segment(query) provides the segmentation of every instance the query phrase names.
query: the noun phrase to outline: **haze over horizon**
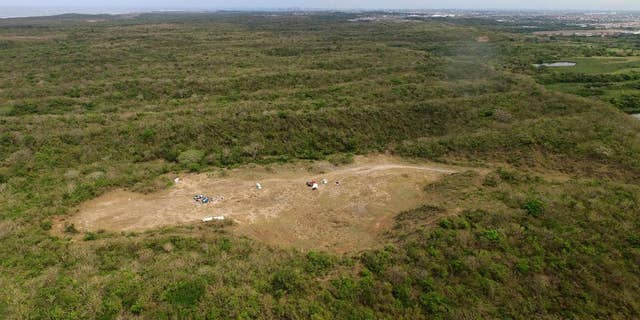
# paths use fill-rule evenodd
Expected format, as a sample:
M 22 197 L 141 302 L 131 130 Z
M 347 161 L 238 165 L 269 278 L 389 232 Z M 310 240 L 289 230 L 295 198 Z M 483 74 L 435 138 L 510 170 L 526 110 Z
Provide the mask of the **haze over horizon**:
M 628 0 L 549 0 L 537 1 L 527 0 L 523 1 L 493 0 L 478 1 L 470 0 L 432 0 L 426 1 L 404 0 L 391 1 L 387 0 L 346 0 L 340 1 L 306 0 L 242 0 L 233 2 L 217 0 L 187 0 L 183 1 L 171 0 L 161 0 L 157 1 L 145 0 L 138 1 L 122 0 L 95 0 L 83 1 L 80 5 L 77 1 L 63 0 L 46 1 L 42 0 L 24 0 L 18 5 L 13 1 L 0 0 L 0 8 L 50 8 L 125 9 L 129 8 L 154 10 L 169 9 L 213 9 L 290 8 L 341 9 L 526 9 L 559 10 L 573 9 L 578 10 L 640 10 L 640 1 Z
M 157 1 L 143 0 L 134 2 L 127 0 L 90 0 L 79 4 L 75 1 L 65 0 L 46 1 L 42 0 L 26 0 L 17 5 L 12 1 L 0 0 L 0 18 L 5 18 L 55 15 L 69 13 L 92 14 L 121 14 L 133 12 L 181 10 L 185 11 L 228 10 L 266 10 L 289 9 L 314 10 L 385 9 L 405 9 L 409 10 L 428 9 L 436 9 L 501 10 L 570 10 L 605 11 L 640 10 L 640 1 L 620 0 L 589 0 L 527 1 L 487 0 L 483 1 L 463 0 L 439 0 L 425 1 L 399 0 L 395 1 L 381 0 L 366 1 L 362 0 L 327 1 L 319 0 L 244 0 L 229 2 L 218 0 L 187 0 L 183 1 L 169 0 L 161 0 Z

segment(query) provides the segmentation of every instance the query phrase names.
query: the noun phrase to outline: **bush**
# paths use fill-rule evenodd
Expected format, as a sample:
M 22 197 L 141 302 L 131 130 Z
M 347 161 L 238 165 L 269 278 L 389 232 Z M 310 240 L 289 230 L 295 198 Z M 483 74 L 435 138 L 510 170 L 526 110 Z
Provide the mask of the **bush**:
M 636 248 L 640 248 L 640 236 L 638 235 L 630 235 L 627 240 L 632 247 Z
M 65 230 L 64 228 L 65 233 L 73 234 L 77 234 L 79 231 L 76 229 L 74 223 L 65 225 Z
M 435 292 L 424 293 L 420 298 L 420 302 L 422 307 L 426 313 L 434 315 L 441 314 L 447 311 L 448 307 L 446 302 L 444 298 L 439 294 Z
M 120 269 L 124 267 L 123 263 L 127 260 L 137 256 L 136 252 L 139 248 L 133 244 L 126 245 L 124 244 L 113 243 L 99 248 L 95 250 L 97 266 L 101 271 L 111 271 Z
M 8 115 L 13 116 L 18 116 L 22 115 L 35 114 L 39 112 L 39 107 L 34 104 L 28 103 L 24 103 L 26 104 L 15 105 L 8 113 Z
M 187 165 L 187 169 L 192 172 L 196 172 L 200 171 L 201 167 L 202 166 L 198 163 L 190 163 L 188 164 Z
M 544 203 L 542 200 L 536 199 L 528 199 L 522 206 L 523 209 L 530 215 L 534 217 L 538 217 L 543 213 L 544 209 Z
M 483 186 L 492 187 L 497 187 L 498 183 L 498 180 L 496 176 L 492 174 L 488 174 L 483 181 Z
M 374 273 L 379 274 L 383 271 L 387 269 L 391 262 L 392 258 L 391 253 L 386 250 L 381 250 L 383 251 L 377 250 L 379 251 L 374 251 L 365 253 L 362 257 L 362 261 L 365 266 L 369 270 Z
M 97 234 L 92 232 L 89 232 L 85 234 L 84 239 L 85 241 L 89 241 L 96 240 L 98 238 Z
M 522 259 L 516 263 L 515 268 L 517 272 L 524 275 L 528 274 L 531 269 L 531 267 L 529 264 L 528 260 L 524 259 Z
M 131 306 L 130 311 L 134 314 L 140 314 L 143 310 L 144 312 L 144 305 L 140 303 L 135 303 L 135 304 Z
M 454 217 L 450 218 L 445 218 L 439 221 L 438 225 L 442 228 L 445 229 L 466 229 L 470 227 L 470 223 L 463 217 Z
M 328 156 L 327 159 L 330 163 L 336 166 L 350 164 L 354 162 L 354 155 L 349 153 L 342 153 L 340 154 L 336 154 Z
M 142 288 L 142 284 L 140 280 L 136 278 L 135 274 L 131 273 L 125 273 L 123 274 L 119 274 L 109 281 L 105 286 L 102 297 L 102 307 L 98 315 L 97 319 L 119 319 L 119 315 L 125 310 L 129 310 L 134 313 L 138 313 L 143 310 L 138 306 L 138 299 Z
M 218 242 L 218 246 L 220 250 L 227 252 L 228 252 L 231 250 L 232 246 L 232 242 L 227 238 L 221 238 Z
M 195 164 L 199 164 L 205 156 L 204 152 L 199 150 L 194 149 L 190 149 L 179 154 L 177 158 L 178 162 L 183 165 L 187 166 Z
M 284 269 L 276 271 L 272 277 L 270 284 L 271 284 L 271 292 L 274 296 L 279 297 L 283 296 L 285 294 L 295 294 L 303 292 L 305 283 L 304 279 L 296 269 Z
M 191 280 L 189 281 L 181 281 L 177 283 L 170 286 L 165 290 L 164 295 L 165 300 L 175 306 L 186 307 L 192 307 L 196 305 L 204 294 L 206 287 L 204 283 L 200 281 Z
M 613 104 L 624 111 L 628 113 L 636 113 L 640 112 L 640 95 L 634 95 L 624 94 L 619 97 L 612 99 L 611 102 Z
M 52 222 L 49 220 L 44 220 L 46 221 L 42 221 L 40 225 L 43 230 L 47 231 L 52 229 Z
M 64 199 L 68 201 L 72 204 L 77 204 L 81 202 L 92 198 L 97 195 L 96 185 L 89 183 L 83 183 L 78 185 L 70 192 L 64 193 Z
M 349 301 L 357 301 L 359 294 L 359 290 L 356 281 L 351 278 L 347 277 L 341 277 L 332 280 L 331 283 L 333 288 L 332 293 L 337 299 Z
M 407 282 L 395 285 L 392 290 L 392 293 L 395 298 L 401 302 L 404 307 L 409 306 L 411 303 L 411 294 L 412 290 L 411 283 L 407 281 Z
M 480 235 L 482 235 L 480 236 L 492 242 L 497 242 L 501 240 L 502 239 L 502 235 L 498 230 L 494 229 L 484 230 Z
M 334 262 L 332 257 L 325 253 L 312 251 L 307 254 L 307 260 L 305 266 L 305 271 L 312 274 L 321 275 L 326 273 L 330 269 Z
M 140 135 L 140 137 L 142 141 L 147 142 L 151 141 L 156 135 L 156 131 L 155 130 L 151 128 L 146 128 Z

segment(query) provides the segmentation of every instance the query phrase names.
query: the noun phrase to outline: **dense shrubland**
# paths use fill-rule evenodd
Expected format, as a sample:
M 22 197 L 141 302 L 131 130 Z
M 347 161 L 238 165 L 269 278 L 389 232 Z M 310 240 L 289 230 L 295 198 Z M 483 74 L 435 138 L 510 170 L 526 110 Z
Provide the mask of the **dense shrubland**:
M 9 20 L 0 23 L 0 229 L 0 317 L 22 319 L 211 318 L 390 318 L 638 318 L 640 235 L 637 180 L 640 176 L 640 125 L 606 103 L 546 90 L 526 74 L 534 74 L 530 64 L 551 54 L 549 42 L 537 43 L 528 37 L 447 23 L 349 23 L 349 15 L 274 16 L 242 14 L 147 16 L 87 24 L 81 16 L 58 19 Z M 438 201 L 399 215 L 382 248 L 343 256 L 273 248 L 228 234 L 224 226 L 171 228 L 142 234 L 98 232 L 76 235 L 71 225 L 63 236 L 49 233 L 54 216 L 72 214 L 74 206 L 117 186 L 148 193 L 170 184 L 159 177 L 168 172 L 199 171 L 248 163 L 265 163 L 325 158 L 336 164 L 351 163 L 354 154 L 389 151 L 403 156 L 483 166 L 498 162 L 511 169 L 496 170 L 484 178 L 468 172 L 425 187 Z M 566 45 L 552 54 L 596 52 L 600 49 Z M 489 33 L 493 42 L 477 43 L 476 37 Z M 602 76 L 570 75 L 575 78 L 602 81 Z M 558 78 L 566 75 L 539 75 L 537 79 Z M 447 215 L 427 225 L 432 216 Z

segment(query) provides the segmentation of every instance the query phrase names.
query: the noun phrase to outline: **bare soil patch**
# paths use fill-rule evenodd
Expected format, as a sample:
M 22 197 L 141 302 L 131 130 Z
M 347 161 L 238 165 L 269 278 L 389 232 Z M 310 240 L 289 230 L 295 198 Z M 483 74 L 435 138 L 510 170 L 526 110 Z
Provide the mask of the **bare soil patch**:
M 233 232 L 275 245 L 291 246 L 303 249 L 320 249 L 342 252 L 358 250 L 375 246 L 383 232 L 393 226 L 393 218 L 399 213 L 422 205 L 428 197 L 423 186 L 457 170 L 438 165 L 409 163 L 389 156 L 360 157 L 351 165 L 338 167 L 322 162 L 310 164 L 286 164 L 267 168 L 256 166 L 204 174 L 194 174 L 182 176 L 177 184 L 165 190 L 150 194 L 143 194 L 122 190 L 114 190 L 81 205 L 75 215 L 57 223 L 57 229 L 63 228 L 64 224 L 73 223 L 77 229 L 84 231 L 94 231 L 102 229 L 112 231 L 141 231 L 173 225 L 205 223 L 201 219 L 211 216 L 223 216 L 234 221 Z M 208 204 L 199 203 L 193 200 L 195 194 L 206 194 L 214 200 Z M 316 180 L 321 185 L 315 192 L 304 184 L 310 180 Z M 262 185 L 261 191 L 255 187 L 258 182 Z M 321 184 L 323 179 L 327 180 L 328 184 Z
M 24 35 L 4 34 L 0 34 L 0 40 L 11 41 L 46 41 L 58 39 L 63 39 L 67 37 L 64 35 L 57 34 L 39 35 Z

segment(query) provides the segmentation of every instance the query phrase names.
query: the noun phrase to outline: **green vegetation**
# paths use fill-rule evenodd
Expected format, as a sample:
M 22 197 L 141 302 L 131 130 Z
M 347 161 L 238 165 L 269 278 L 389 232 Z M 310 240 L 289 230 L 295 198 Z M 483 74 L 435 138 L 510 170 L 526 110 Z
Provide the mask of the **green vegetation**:
M 606 102 L 610 101 L 629 113 L 635 110 L 637 68 L 631 39 L 620 39 L 618 48 L 607 39 L 544 39 L 487 28 L 470 22 L 349 22 L 353 14 L 274 15 L 254 13 L 222 14 L 150 14 L 91 23 L 81 16 L 0 21 L 0 174 L 0 318 L 13 319 L 249 319 L 253 318 L 320 319 L 459 319 L 463 318 L 564 319 L 630 319 L 640 317 L 640 188 L 640 124 Z M 477 167 L 490 171 L 484 177 L 472 171 L 453 175 L 426 188 L 434 200 L 417 209 L 400 213 L 380 248 L 342 255 L 275 248 L 233 234 L 226 225 L 173 227 L 141 233 L 81 232 L 71 225 L 52 231 L 56 217 L 70 215 L 79 204 L 118 186 L 147 193 L 167 186 L 165 173 L 207 170 L 249 163 L 265 164 L 306 159 L 326 159 L 337 165 L 351 163 L 354 154 L 381 152 Z M 574 71 L 536 70 L 530 64 L 570 57 L 586 62 Z M 579 94 L 587 82 L 606 86 L 599 94 Z M 587 58 L 618 54 L 623 58 Z M 490 42 L 475 41 L 488 33 Z M 570 93 L 601 98 L 590 100 Z
M 624 308 L 629 315 L 637 314 L 638 302 L 619 308 L 596 301 L 622 301 L 624 293 L 638 287 L 638 271 L 633 260 L 618 259 L 614 256 L 637 257 L 640 252 L 630 244 L 638 222 L 637 207 L 639 202 L 637 186 L 589 180 L 572 180 L 560 182 L 538 177 L 534 179 L 525 176 L 514 180 L 499 179 L 494 187 L 483 186 L 473 182 L 473 177 L 462 178 L 470 187 L 461 191 L 453 176 L 429 188 L 431 192 L 454 193 L 452 198 L 461 199 L 467 209 L 455 219 L 441 220 L 440 226 L 426 231 L 420 227 L 420 221 L 431 215 L 435 209 L 426 207 L 399 215 L 402 242 L 393 257 L 393 261 L 403 261 L 400 268 L 388 268 L 383 275 L 390 283 L 411 283 L 411 302 L 445 318 L 459 318 L 466 314 L 474 318 L 514 318 L 536 314 L 535 318 L 616 318 Z M 530 214 L 542 205 L 540 201 L 528 198 L 532 191 L 546 199 L 543 215 Z M 427 292 L 438 298 L 436 311 L 421 300 Z M 631 282 L 611 281 L 618 276 Z M 608 230 L 612 225 L 621 228 L 614 232 Z M 393 279 L 400 274 L 404 276 L 400 279 Z
M 612 104 L 627 113 L 640 113 L 640 109 L 637 104 L 640 94 L 638 83 L 640 79 L 640 36 L 631 34 L 612 37 L 570 37 L 538 36 L 522 33 L 507 35 L 508 42 L 503 38 L 497 37 L 492 34 L 492 38 L 503 40 L 493 42 L 491 54 L 485 55 L 488 61 L 493 61 L 508 70 L 531 75 L 540 83 L 551 89 L 580 96 L 592 98 Z M 536 30 L 555 30 L 571 28 L 570 26 L 557 26 L 554 21 L 517 21 L 516 24 L 537 25 Z M 514 30 L 506 25 L 497 26 L 494 20 L 480 21 L 471 20 L 464 23 L 468 25 L 487 27 L 494 31 L 499 30 Z M 575 62 L 575 67 L 548 67 L 534 68 L 533 64 L 549 63 L 562 61 Z M 516 28 L 520 33 L 524 30 Z
M 620 57 L 611 57 L 607 56 L 567 58 L 563 59 L 577 63 L 575 67 L 543 68 L 539 71 L 538 80 L 549 87 L 556 90 L 581 96 L 597 98 L 608 102 L 628 113 L 640 113 L 640 58 L 637 51 L 631 51 L 630 56 Z

